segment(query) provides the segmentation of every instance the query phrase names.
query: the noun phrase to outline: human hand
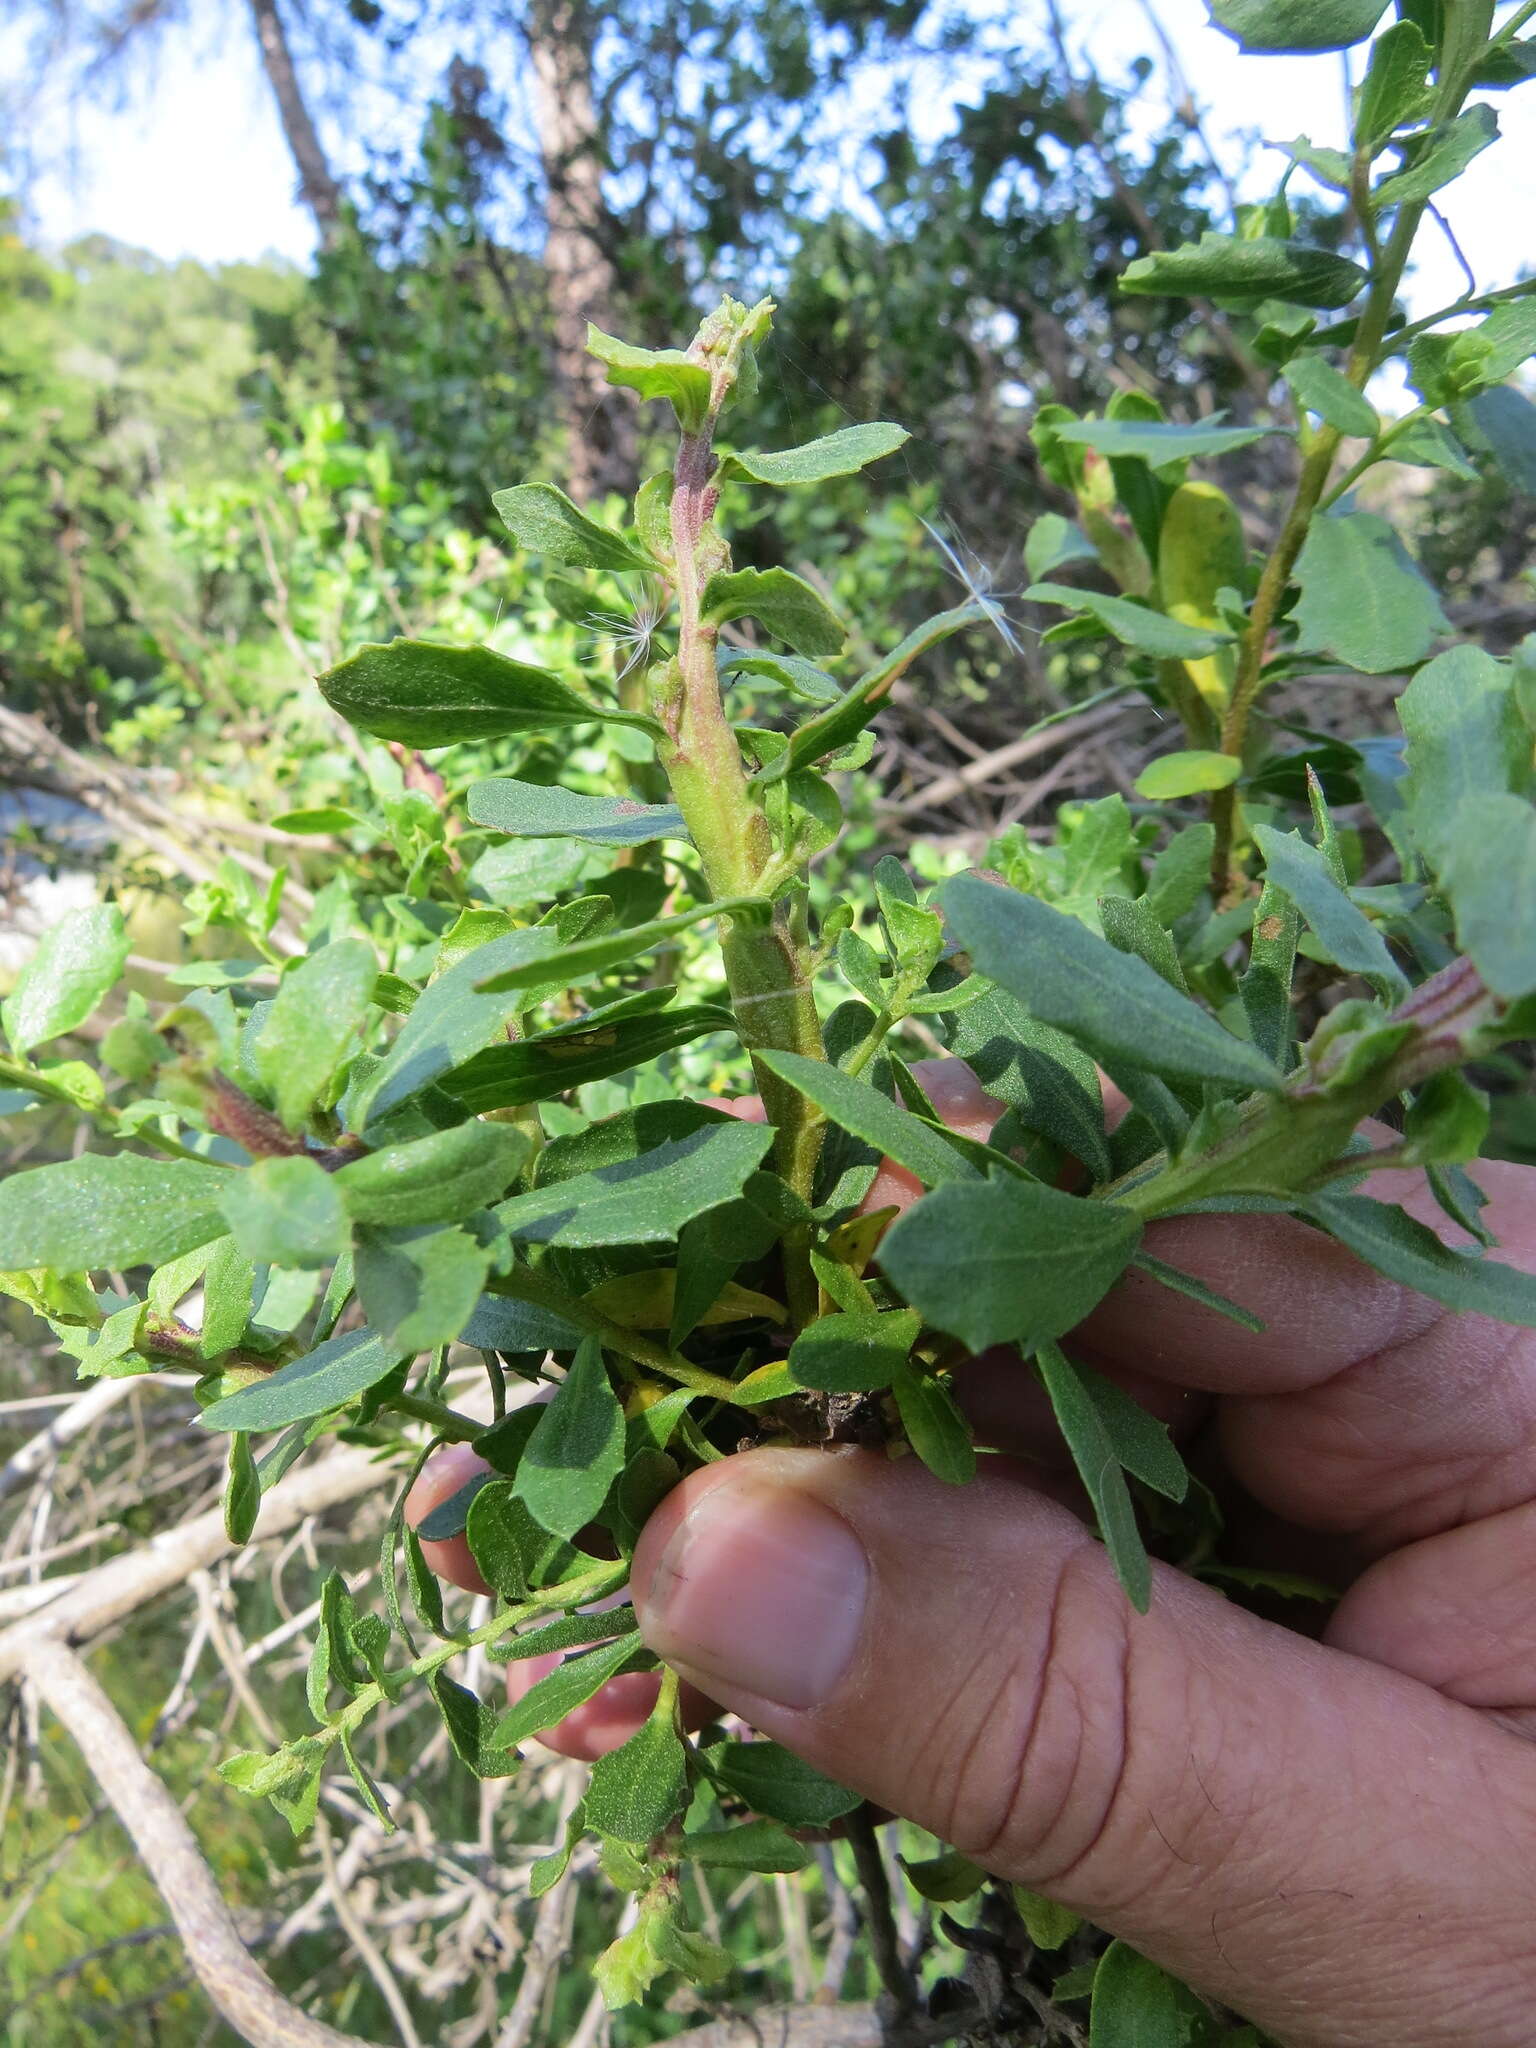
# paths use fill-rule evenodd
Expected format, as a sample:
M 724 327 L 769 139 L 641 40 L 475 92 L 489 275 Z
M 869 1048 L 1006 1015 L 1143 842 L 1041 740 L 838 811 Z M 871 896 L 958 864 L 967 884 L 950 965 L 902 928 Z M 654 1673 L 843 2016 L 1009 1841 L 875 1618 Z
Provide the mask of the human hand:
M 591 1761 L 629 1739 L 645 1721 L 658 1696 L 659 1680 L 655 1673 L 634 1672 L 609 1681 L 584 1704 L 538 1738 L 548 1747 L 580 1761 Z M 940 1114 L 965 1135 L 985 1138 L 1003 1105 L 983 1093 L 969 1069 L 955 1058 L 917 1062 L 914 1069 Z M 413 1529 L 487 1465 L 468 1445 L 452 1445 L 434 1454 L 407 1494 L 404 1514 Z M 424 1560 L 437 1575 L 470 1592 L 484 1594 L 490 1590 L 474 1560 L 466 1537 L 422 1541 Z M 869 1211 L 907 1207 L 923 1190 L 914 1175 L 885 1160 L 862 1206 Z M 557 1653 L 508 1665 L 506 1683 L 512 1705 L 562 1661 Z M 697 1728 L 719 1710 L 712 1700 L 686 1684 L 679 1699 L 686 1723 Z M 708 1099 L 712 1105 L 747 1121 L 762 1122 L 763 1108 L 757 1096 Z
M 1211 1448 L 1258 1513 L 1349 1588 L 1319 1643 L 1247 1613 L 1177 1571 L 1159 1566 L 1150 1614 L 1129 1610 L 1102 1548 L 1068 1504 L 1073 1491 L 1031 1376 L 1018 1360 L 991 1355 L 961 1372 L 958 1388 L 982 1439 L 1002 1449 L 967 1489 L 946 1488 L 917 1463 L 857 1451 L 754 1450 L 689 1476 L 645 1529 L 631 1581 L 645 1639 L 688 1680 L 829 1774 L 924 1825 L 989 1870 L 1059 1899 L 1296 2048 L 1515 2048 L 1536 2038 L 1532 1831 L 1536 1818 L 1536 1447 L 1536 1334 L 1445 1311 L 1370 1271 L 1329 1238 L 1289 1218 L 1203 1215 L 1154 1225 L 1147 1248 L 1242 1302 L 1266 1322 L 1256 1335 L 1133 1272 L 1074 1337 L 1074 1349 Z M 1536 1266 L 1536 1173 L 1492 1162 L 1477 1168 L 1505 1260 Z M 1437 1229 L 1444 1222 L 1417 1173 L 1389 1172 L 1369 1185 Z M 968 1086 L 951 1065 L 944 1114 L 963 1112 Z

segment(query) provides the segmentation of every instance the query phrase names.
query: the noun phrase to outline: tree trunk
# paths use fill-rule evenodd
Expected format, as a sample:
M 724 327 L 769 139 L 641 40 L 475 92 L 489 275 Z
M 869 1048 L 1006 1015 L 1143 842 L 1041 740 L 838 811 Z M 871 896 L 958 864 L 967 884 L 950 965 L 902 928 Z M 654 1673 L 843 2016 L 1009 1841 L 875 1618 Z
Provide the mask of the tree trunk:
M 638 482 L 633 404 L 607 386 L 602 367 L 584 350 L 588 320 L 611 332 L 618 280 L 603 241 L 602 155 L 592 90 L 592 51 L 595 23 L 588 0 L 532 0 L 528 22 L 534 82 L 533 102 L 547 187 L 545 264 L 552 315 L 555 369 L 569 442 L 568 473 L 572 495 L 581 502 L 614 490 L 628 496 Z
M 250 0 L 262 61 L 275 97 L 283 130 L 298 172 L 300 195 L 314 216 L 323 244 L 333 241 L 340 221 L 342 191 L 330 168 L 303 95 L 276 0 Z

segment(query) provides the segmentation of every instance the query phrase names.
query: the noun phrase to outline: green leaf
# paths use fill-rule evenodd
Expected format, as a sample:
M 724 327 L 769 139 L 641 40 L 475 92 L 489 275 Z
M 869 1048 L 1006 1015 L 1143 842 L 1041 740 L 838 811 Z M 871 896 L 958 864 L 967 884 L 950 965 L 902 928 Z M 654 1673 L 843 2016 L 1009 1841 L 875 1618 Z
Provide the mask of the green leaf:
M 1202 2002 L 1182 1984 L 1118 1939 L 1104 1952 L 1094 1973 L 1090 2011 L 1089 2048 L 1190 2048 L 1209 2039 L 1208 2014 Z
M 510 1354 L 575 1349 L 582 1335 L 578 1329 L 544 1308 L 489 1293 L 483 1296 L 462 1334 L 462 1341 L 469 1346 Z
M 1120 276 L 1120 289 L 1131 293 L 1180 297 L 1199 296 L 1260 300 L 1272 298 L 1315 308 L 1337 310 L 1349 305 L 1369 283 L 1363 268 L 1332 252 L 1295 241 L 1267 238 L 1249 240 L 1208 232 L 1196 243 L 1136 258 Z
M 608 1680 L 630 1670 L 654 1664 L 655 1658 L 635 1633 L 628 1633 L 615 1641 L 566 1660 L 532 1686 L 497 1723 L 492 1740 L 497 1747 L 510 1748 L 554 1726 L 596 1694 Z
M 1032 582 L 1048 577 L 1054 569 L 1076 560 L 1097 560 L 1098 549 L 1077 526 L 1058 513 L 1046 512 L 1031 525 L 1024 547 L 1024 564 L 1026 573 Z
M 758 898 L 735 898 L 706 903 L 686 912 L 582 940 L 559 949 L 556 953 L 540 952 L 519 963 L 497 971 L 474 984 L 485 995 L 543 985 L 571 986 L 645 953 L 657 950 L 680 932 L 711 918 L 741 913 L 762 914 L 764 907 Z M 530 934 L 520 932 L 512 936 L 523 939 Z
M 958 876 L 945 886 L 943 899 L 950 926 L 978 970 L 1016 996 L 1036 1018 L 1069 1034 L 1097 1058 L 1121 1059 L 1145 1071 L 1180 1079 L 1229 1081 L 1241 1086 L 1275 1090 L 1282 1084 L 1279 1072 L 1252 1047 L 1228 1033 L 1212 1016 L 1178 994 L 1144 961 L 1121 953 L 1077 921 L 1032 898 L 974 877 Z
M 830 1392 L 862 1392 L 892 1387 L 921 1330 L 922 1317 L 913 1310 L 825 1315 L 802 1331 L 789 1351 L 789 1371 L 801 1387 Z
M 1132 600 L 1050 582 L 1031 584 L 1024 593 L 1026 600 L 1057 605 L 1079 613 L 1087 613 L 1123 644 L 1162 659 L 1188 659 L 1208 655 L 1232 641 L 1233 635 L 1190 626 Z
M 1390 1278 L 1460 1313 L 1474 1313 L 1523 1327 L 1536 1327 L 1536 1276 L 1492 1259 L 1452 1251 L 1425 1225 L 1410 1217 L 1401 1207 L 1361 1195 L 1315 1194 L 1304 1204 L 1307 1213 L 1359 1257 Z
M 1254 837 L 1266 862 L 1266 875 L 1292 900 L 1333 960 L 1343 970 L 1366 975 L 1381 983 L 1394 1000 L 1407 992 L 1407 982 L 1380 932 L 1337 884 L 1323 855 L 1297 832 L 1282 833 L 1261 824 L 1254 827 Z
M 1331 654 L 1355 669 L 1374 674 L 1411 666 L 1423 658 L 1439 633 L 1451 630 L 1437 597 L 1388 521 L 1372 513 L 1349 513 L 1314 521 L 1297 561 L 1295 578 L 1302 591 L 1294 612 L 1299 648 Z
M 931 1473 L 948 1485 L 966 1485 L 975 1477 L 976 1461 L 970 1429 L 946 1382 L 901 1363 L 896 1367 L 893 1388 L 901 1425 L 916 1454 Z
M 921 1897 L 938 1904 L 960 1903 L 974 1896 L 987 1881 L 986 1873 L 951 1848 L 932 1858 L 913 1861 L 904 1856 L 898 1856 L 901 1867 Z
M 437 1670 L 428 1675 L 428 1688 L 438 1708 L 457 1758 L 480 1780 L 509 1776 L 518 1768 L 517 1761 L 496 1743 L 493 1732 L 498 1710 L 449 1677 L 445 1671 Z
M 1155 471 L 1190 460 L 1210 459 L 1252 444 L 1281 430 L 1275 427 L 1222 425 L 1219 417 L 1190 424 L 1127 417 L 1059 423 L 1051 427 L 1056 440 L 1090 447 L 1111 459 L 1142 459 Z
M 400 1361 L 400 1353 L 386 1347 L 376 1332 L 365 1328 L 329 1339 L 312 1352 L 206 1407 L 199 1418 L 203 1426 L 217 1430 L 267 1431 L 340 1408 L 385 1378 Z
M 1194 1277 L 1140 1250 L 1131 1263 L 1138 1269 L 1144 1271 L 1175 1292 L 1196 1301 L 1253 1332 L 1261 1332 L 1266 1327 L 1263 1320 Z
M 335 1182 L 311 1156 L 295 1155 L 259 1159 L 247 1170 L 226 1177 L 220 1208 L 242 1252 L 255 1263 L 294 1268 L 315 1268 L 332 1263 L 348 1242 L 347 1216 Z
M 1453 338 L 1453 349 L 1465 350 L 1476 363 L 1485 382 L 1496 384 L 1513 375 L 1536 351 L 1536 297 L 1526 297 L 1497 307 L 1473 328 Z
M 1312 144 L 1310 136 L 1300 135 L 1288 144 L 1277 144 L 1297 163 L 1306 167 L 1322 184 L 1336 191 L 1348 192 L 1351 179 L 1351 159 L 1346 152 Z
M 563 1539 L 550 1533 L 537 1523 L 510 1481 L 489 1480 L 475 1492 L 466 1509 L 465 1531 L 473 1559 L 490 1586 L 507 1600 L 523 1601 L 536 1589 L 567 1578 L 579 1564 L 579 1554 Z
M 1080 1915 L 1050 1900 L 1016 1885 L 1011 1888 L 1014 1903 L 1031 1941 L 1038 1949 L 1053 1951 L 1061 1948 L 1083 1924 Z
M 561 491 L 548 483 L 529 483 L 492 493 L 492 503 L 501 520 L 524 548 L 572 567 L 619 573 L 654 570 L 654 563 L 620 536 L 589 518 Z
M 198 1162 L 142 1158 L 125 1152 L 109 1156 L 86 1154 L 72 1160 L 12 1174 L 0 1185 L 0 1272 L 49 1268 L 66 1273 L 162 1264 L 227 1233 L 220 1200 L 234 1178 L 228 1169 Z
M 204 1306 L 199 1338 L 199 1355 L 206 1359 L 215 1358 L 241 1341 L 252 1313 L 255 1267 L 231 1236 L 215 1241 L 204 1275 Z
M 274 1108 L 288 1130 L 300 1132 L 314 1103 L 321 1099 L 341 1062 L 357 1045 L 373 1001 L 379 966 L 372 947 L 362 939 L 351 938 L 333 941 L 286 972 L 254 1043 L 252 1058 L 258 1078 L 271 1094 Z
M 1157 857 L 1148 872 L 1143 900 L 1158 922 L 1169 928 L 1196 906 L 1208 884 L 1215 829 L 1206 821 L 1178 831 Z
M 359 1238 L 355 1253 L 357 1293 L 370 1326 L 399 1354 L 415 1354 L 457 1340 L 474 1310 L 486 1282 L 490 1252 L 463 1230 L 447 1229 L 397 1242 L 365 1232 Z
M 1458 943 L 1469 953 L 1486 983 L 1497 994 L 1513 999 L 1536 991 L 1536 807 L 1511 793 L 1487 797 L 1477 809 L 1474 828 L 1460 832 L 1441 864 L 1440 884 L 1453 909 Z M 1473 821 L 1463 814 L 1463 826 Z
M 1029 1016 L 1015 996 L 994 987 L 960 1014 L 951 1042 L 951 1051 L 968 1062 L 985 1088 L 1017 1112 L 1020 1123 L 1050 1139 L 1088 1167 L 1097 1180 L 1109 1179 L 1112 1171 L 1099 1078 L 1092 1060 L 1069 1038 Z
M 1129 1262 L 1139 1243 L 1141 1227 L 1133 1213 L 1112 1204 L 1088 1201 L 1040 1184 L 1010 1177 L 940 1189 L 904 1212 L 881 1244 L 882 1270 L 930 1323 L 959 1337 L 974 1352 L 999 1343 L 1018 1342 L 1027 1350 L 1074 1327 L 1101 1300 Z
M 261 1501 L 261 1488 L 247 1435 L 237 1432 L 231 1437 L 228 1469 L 222 1504 L 226 1536 L 232 1545 L 243 1547 L 253 1532 Z
M 703 425 L 711 399 L 711 375 L 709 369 L 680 349 L 647 350 L 608 336 L 589 322 L 585 350 L 606 366 L 608 384 L 636 391 L 645 400 L 666 400 L 673 405 L 685 430 L 695 433 Z
M 546 904 L 563 891 L 578 884 L 604 858 L 578 842 L 501 840 L 491 845 L 475 860 L 467 879 L 495 905 L 512 908 Z
M 702 616 L 718 624 L 745 616 L 755 617 L 765 628 L 804 656 L 829 656 L 841 652 L 846 639 L 846 627 L 814 587 L 781 566 L 765 570 L 749 568 L 710 576 L 699 599 Z
M 537 1155 L 534 1178 L 541 1188 L 605 1167 L 630 1162 L 660 1145 L 735 1121 L 724 1112 L 697 1101 L 675 1098 L 635 1105 L 567 1135 L 551 1138 Z
M 634 1638 L 637 1624 L 634 1607 L 626 1605 L 617 1608 L 585 1611 L 563 1616 L 553 1622 L 502 1640 L 489 1651 L 498 1662 L 514 1662 L 621 1637 Z
M 1443 469 L 1468 481 L 1479 482 L 1480 474 L 1453 433 L 1438 419 L 1428 417 L 1412 422 L 1403 432 L 1394 434 L 1383 450 L 1386 459 L 1410 465 Z
M 607 721 L 656 731 L 653 719 L 580 696 L 552 672 L 516 661 L 484 647 L 463 647 L 399 638 L 387 644 L 371 643 L 318 678 L 320 689 L 334 710 L 356 728 L 380 738 L 423 749 Z
M 797 1090 L 837 1125 L 882 1151 L 917 1176 L 926 1187 L 976 1179 L 976 1169 L 928 1125 L 889 1100 L 867 1082 L 845 1074 L 829 1064 L 789 1052 L 765 1051 L 758 1053 L 758 1063 Z
M 668 1242 L 692 1219 L 739 1195 L 747 1178 L 760 1166 L 775 1137 L 771 1128 L 730 1121 L 666 1143 L 637 1158 L 621 1161 L 513 1198 L 496 1209 L 497 1218 L 515 1240 L 572 1247 Z
M 523 782 L 508 777 L 471 784 L 466 802 L 471 823 L 515 837 L 568 837 L 593 845 L 632 846 L 667 838 L 685 839 L 689 835 L 681 812 L 673 805 L 648 805 L 626 798 L 588 796 L 559 787 Z
M 1145 1614 L 1152 1598 L 1150 1566 L 1119 1457 L 1099 1404 L 1089 1390 L 1080 1370 L 1053 1344 L 1045 1344 L 1037 1352 L 1037 1363 L 1057 1420 L 1093 1506 L 1101 1534 L 1123 1588 L 1136 1609 Z
M 471 1121 L 354 1159 L 335 1173 L 332 1182 L 352 1219 L 365 1225 L 406 1227 L 457 1221 L 502 1196 L 527 1158 L 531 1143 L 526 1133 L 509 1125 Z
M 839 1785 L 773 1741 L 719 1742 L 701 1753 L 700 1762 L 716 1787 L 733 1794 L 757 1813 L 792 1827 L 824 1827 L 862 1804 L 860 1795 Z
M 825 704 L 838 702 L 843 694 L 842 685 L 814 664 L 797 656 L 754 650 L 732 650 L 719 658 L 718 667 L 721 678 L 727 682 L 742 676 L 757 677 L 779 685 L 801 701 Z
M 1367 38 L 1385 10 L 1388 0 L 1209 0 L 1213 22 L 1250 53 L 1309 52 L 1345 49 Z
M 985 605 L 977 601 L 936 615 L 909 633 L 895 649 L 865 673 L 838 701 L 797 729 L 786 747 L 753 778 L 756 787 L 765 787 L 849 745 L 877 715 L 895 681 L 919 655 L 957 631 L 985 621 L 989 614 Z
M 555 1397 L 543 1411 L 517 1468 L 514 1491 L 543 1529 L 569 1540 L 598 1515 L 609 1488 L 624 1465 L 625 1427 L 621 1406 L 610 1382 L 597 1337 L 585 1337 Z
M 1446 651 L 1419 671 L 1398 699 L 1398 712 L 1408 741 L 1408 803 L 1414 838 L 1433 863 L 1441 865 L 1463 839 L 1477 837 L 1477 821 L 1487 800 L 1517 787 L 1529 768 L 1530 740 L 1516 709 L 1510 669 L 1480 649 L 1466 644 Z
M 1137 794 L 1151 801 L 1167 801 L 1230 786 L 1242 774 L 1242 763 L 1236 756 L 1210 750 L 1184 750 L 1160 757 L 1148 764 L 1136 778 L 1135 789 Z
M 600 1757 L 594 1764 L 584 1805 L 588 1828 L 623 1842 L 646 1843 L 680 1814 L 687 1800 L 687 1753 L 669 1715 L 653 1715 L 624 1745 Z
M 1372 206 L 1378 209 L 1422 202 L 1459 177 L 1473 159 L 1496 140 L 1500 129 L 1494 109 L 1481 104 L 1467 108 L 1449 123 L 1414 139 L 1411 159 L 1405 168 L 1378 183 L 1369 194 Z
M 599 1023 L 600 1012 L 521 1041 L 490 1047 L 440 1081 L 442 1090 L 475 1114 L 495 1109 L 545 1101 L 611 1075 L 624 1073 L 709 1033 L 735 1030 L 734 1013 L 718 1005 L 702 1005 L 658 1014 L 638 1014 Z
M 281 813 L 269 820 L 274 829 L 297 835 L 322 835 L 362 828 L 372 831 L 377 829 L 357 813 L 340 806 L 328 805 L 304 807 Z
M 1070 1368 L 1092 1402 L 1115 1459 L 1130 1474 L 1173 1503 L 1183 1502 L 1188 1492 L 1189 1475 L 1179 1452 L 1172 1442 L 1169 1431 L 1121 1387 L 1085 1364 L 1073 1363 Z
M 754 1820 L 724 1830 L 693 1830 L 682 1835 L 680 1855 L 707 1868 L 789 1874 L 807 1868 L 813 1860 L 812 1850 L 789 1835 L 781 1825 L 767 1820 Z
M 1137 955 L 1150 966 L 1179 993 L 1188 995 L 1188 987 L 1172 937 L 1152 914 L 1145 899 L 1108 896 L 1099 899 L 1099 912 L 1105 938 L 1120 951 Z
M 859 471 L 901 447 L 910 437 L 906 429 L 890 423 L 867 423 L 847 427 L 790 450 L 772 453 L 730 451 L 723 455 L 718 472 L 719 482 L 738 477 L 779 487 L 818 482 Z
M 1403 18 L 1384 31 L 1372 45 L 1368 67 L 1359 91 L 1354 123 L 1355 145 L 1373 156 L 1399 126 L 1424 112 L 1427 84 L 1433 53 L 1417 23 Z
M 1373 407 L 1356 386 L 1320 354 L 1303 353 L 1293 357 L 1281 372 L 1299 406 L 1313 413 L 1340 432 L 1357 438 L 1374 439 L 1381 426 Z
M 558 947 L 558 935 L 552 927 L 540 926 L 514 932 L 478 948 L 436 977 L 418 998 L 379 1067 L 368 1078 L 350 1105 L 355 1125 L 363 1127 L 467 1059 L 502 1033 L 519 1006 L 518 1002 L 481 989 L 480 982 L 517 965 L 528 965 L 531 978 Z
M 13 1051 L 22 1056 L 34 1046 L 70 1032 L 90 1016 L 121 974 L 130 946 L 121 911 L 116 905 L 92 905 L 70 910 L 43 934 L 34 953 L 22 968 L 11 994 L 0 1005 L 0 1019 Z
M 1499 385 L 1472 396 L 1468 405 L 1476 436 L 1484 443 L 1496 467 L 1516 491 L 1527 497 L 1536 497 L 1536 408 L 1524 394 L 1512 386 Z M 1458 414 L 1458 425 L 1465 425 L 1464 418 Z

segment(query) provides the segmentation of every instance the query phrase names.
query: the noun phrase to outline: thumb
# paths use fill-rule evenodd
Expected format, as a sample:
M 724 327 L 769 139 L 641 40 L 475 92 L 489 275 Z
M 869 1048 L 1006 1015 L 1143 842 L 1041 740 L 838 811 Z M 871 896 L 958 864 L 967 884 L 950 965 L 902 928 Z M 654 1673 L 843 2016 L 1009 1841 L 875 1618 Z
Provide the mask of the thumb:
M 672 1493 L 643 1533 L 632 1581 L 646 1641 L 688 1678 L 823 1771 L 932 1831 L 978 1863 L 1078 1910 L 1296 2048 L 1529 2042 L 1528 1990 L 1514 1980 L 1536 1887 L 1520 1842 L 1536 1812 L 1536 1760 L 1521 1740 L 1413 1680 L 1267 1625 L 1172 1570 L 1160 1570 L 1149 1615 L 1128 1608 L 1100 1545 L 1068 1510 L 1040 1496 L 1001 1458 L 963 1491 L 941 1485 L 912 1458 L 893 1463 L 871 1453 L 760 1450 L 708 1467 Z M 1467 1982 L 1451 1984 L 1449 1958 L 1461 1958 Z

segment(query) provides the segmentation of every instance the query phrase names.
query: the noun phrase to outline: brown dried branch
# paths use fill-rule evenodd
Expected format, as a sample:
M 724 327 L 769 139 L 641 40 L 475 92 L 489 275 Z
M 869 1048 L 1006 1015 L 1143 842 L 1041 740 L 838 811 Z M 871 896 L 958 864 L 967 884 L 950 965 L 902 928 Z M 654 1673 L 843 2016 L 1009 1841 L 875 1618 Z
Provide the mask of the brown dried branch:
M 59 1597 L 0 1633 L 0 1682 L 19 1673 L 38 1642 L 74 1643 L 94 1635 L 165 1592 L 184 1584 L 193 1571 L 210 1565 L 232 1548 L 224 1528 L 222 1510 L 216 1508 L 188 1523 L 159 1534 L 141 1548 L 78 1576 Z M 264 1498 L 253 1539 L 258 1542 L 363 1492 L 386 1478 L 371 1451 L 347 1448 L 288 1475 L 281 1487 Z
M 921 2048 L 962 2035 L 974 2024 L 975 2014 L 969 2010 L 951 2017 L 897 2019 L 873 2002 L 841 2005 L 767 2006 L 749 2015 L 723 2017 L 670 2038 L 668 2048 Z
M 883 825 L 916 812 L 939 810 L 960 795 L 991 781 L 1007 770 L 1062 745 L 1074 743 L 1101 732 L 1125 718 L 1129 707 L 1123 702 L 1115 702 L 1041 730 L 1029 732 L 940 777 L 910 795 L 881 807 L 880 818 Z
M 252 2048 L 367 2048 L 367 2043 L 311 2018 L 284 2000 L 247 1952 L 193 1834 L 173 1797 L 141 1758 L 137 1746 L 111 1702 L 76 1653 L 59 1640 L 35 1636 L 25 1650 L 24 1674 L 77 1744 L 165 1900 L 191 1964 L 215 2008 Z

